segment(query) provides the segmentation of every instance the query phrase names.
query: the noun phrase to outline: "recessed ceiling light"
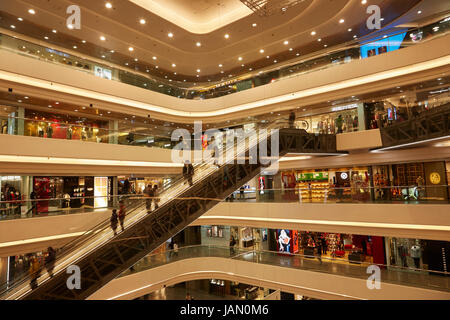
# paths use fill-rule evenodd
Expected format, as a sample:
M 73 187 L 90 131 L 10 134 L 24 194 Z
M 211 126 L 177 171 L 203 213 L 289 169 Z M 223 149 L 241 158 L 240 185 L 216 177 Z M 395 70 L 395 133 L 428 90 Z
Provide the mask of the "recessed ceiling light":
M 126 66 L 130 65 L 128 64 L 130 63 L 125 63 Z
M 173 37 L 173 33 L 169 32 L 168 35 L 169 38 L 172 38 Z
M 114 50 L 110 50 L 110 53 L 114 53 L 115 51 Z
M 317 32 L 313 31 L 311 33 L 312 36 L 316 35 L 316 33 Z
M 229 34 L 225 34 L 224 36 L 227 40 L 229 38 Z
M 202 70 L 198 69 L 196 70 L 197 72 L 198 73 Z
M 277 60 L 272 61 L 275 63 L 277 63 Z
M 357 38 L 357 35 L 354 35 L 353 38 Z
M 417 13 L 420 14 L 423 12 L 419 10 Z
M 200 41 L 199 43 L 198 41 L 196 44 L 197 47 L 200 47 L 201 45 Z
M 260 49 L 259 51 L 260 53 L 264 53 L 264 49 Z
M 112 4 L 109 2 L 108 1 L 105 5 L 106 8 L 111 9 L 112 8 Z
M 252 71 L 254 69 L 250 68 L 249 67 L 249 71 Z
M 267 59 L 271 58 L 269 57 L 271 56 L 266 56 Z
M 296 52 L 296 56 L 299 56 L 301 54 L 297 53 Z
M 135 50 L 134 49 L 133 47 L 129 47 L 129 51 L 131 52 Z
M 106 56 L 104 55 L 102 55 L 102 58 L 106 58 Z
M 77 46 L 73 46 L 73 49 L 77 49 Z
M 323 40 L 320 38 L 316 41 L 321 42 Z
M 34 15 L 36 13 L 34 9 L 29 9 L 28 12 L 29 13 Z
M 217 65 L 220 67 L 223 67 L 223 65 L 221 64 Z
M 288 45 L 289 44 L 289 40 L 288 42 L 287 40 L 283 42 L 284 45 Z
M 17 28 L 13 25 L 9 26 L 13 29 Z
M 256 27 L 257 25 L 258 24 L 254 23 L 253 22 L 252 27 Z
M 177 75 L 177 72 L 174 72 L 174 75 Z
M 293 51 L 293 48 L 289 48 L 289 51 Z
M 48 40 L 49 39 L 46 35 L 44 38 L 44 39 Z
M 140 25 L 141 23 L 142 25 L 146 24 L 146 20 L 144 19 L 140 19 L 139 23 L 140 21 Z
M 176 67 L 176 64 L 172 63 L 172 67 Z
M 222 73 L 224 73 L 223 69 L 220 73 L 224 74 Z
M 133 60 L 136 62 L 138 62 L 138 59 L 136 58 Z
M 19 103 L 22 103 L 22 100 L 18 100 Z
M 52 108 L 52 105 L 48 105 L 49 108 Z
M 367 0 L 362 0 L 361 2 L 362 4 L 366 4 L 367 2 Z
M 23 21 L 23 18 L 19 17 L 18 19 L 19 21 Z
M 242 64 L 241 67 L 244 67 L 246 65 Z
M 73 25 L 69 24 L 68 23 L 67 27 L 72 30 L 73 29 L 74 29 Z
M 325 44 L 324 47 L 326 48 L 328 45 Z
M 152 57 L 153 60 L 157 60 L 157 57 L 155 56 Z
M 78 112 L 78 109 L 73 110 L 76 112 Z
M 244 59 L 241 57 L 239 57 L 238 60 L 241 61 Z
M 56 34 L 57 32 L 57 30 L 53 29 L 52 32 Z
M 339 22 L 340 24 L 341 22 L 341 24 L 345 22 L 345 20 L 344 19 L 340 19 Z
M 352 28 L 350 28 L 349 27 L 348 32 L 351 32 L 352 30 Z
M 23 97 L 26 99 L 29 99 L 29 97 L 27 96 Z
M 107 40 L 106 39 L 104 36 L 100 36 L 100 40 L 103 41 Z
M 82 43 L 85 44 L 86 42 L 86 40 L 82 40 Z
M 160 68 L 158 67 L 160 66 L 155 66 L 156 69 Z

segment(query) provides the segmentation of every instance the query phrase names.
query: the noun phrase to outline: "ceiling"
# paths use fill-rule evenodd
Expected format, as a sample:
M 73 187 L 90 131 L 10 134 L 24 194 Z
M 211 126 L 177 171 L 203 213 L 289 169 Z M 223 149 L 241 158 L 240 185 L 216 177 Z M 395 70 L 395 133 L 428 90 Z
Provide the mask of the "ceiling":
M 421 8 L 423 15 L 450 10 L 449 2 L 438 0 L 371 0 L 364 4 L 359 0 L 306 0 L 284 12 L 279 12 L 269 17 L 263 17 L 253 13 L 238 0 L 110 0 L 111 8 L 107 9 L 105 0 L 9 0 L 0 2 L 0 27 L 38 40 L 51 45 L 56 45 L 76 53 L 92 56 L 128 68 L 141 71 L 149 70 L 152 75 L 171 78 L 175 81 L 198 82 L 219 81 L 225 77 L 234 76 L 297 58 L 339 44 L 367 35 L 371 32 L 366 26 L 368 4 L 376 4 L 380 6 L 384 20 L 382 27 L 408 22 L 415 18 L 417 9 Z M 73 3 L 81 7 L 81 30 L 66 28 L 66 8 Z M 200 26 L 207 26 L 208 31 L 200 30 Z M 35 9 L 35 14 L 28 13 L 28 9 Z M 140 23 L 141 18 L 145 20 L 145 24 Z
M 143 8 L 148 11 L 153 13 L 168 21 L 175 21 L 178 26 L 191 33 L 198 34 L 206 34 L 228 25 L 253 13 L 253 11 L 246 6 L 239 0 L 193 0 L 189 1 L 183 0 L 128 0 L 131 2 Z

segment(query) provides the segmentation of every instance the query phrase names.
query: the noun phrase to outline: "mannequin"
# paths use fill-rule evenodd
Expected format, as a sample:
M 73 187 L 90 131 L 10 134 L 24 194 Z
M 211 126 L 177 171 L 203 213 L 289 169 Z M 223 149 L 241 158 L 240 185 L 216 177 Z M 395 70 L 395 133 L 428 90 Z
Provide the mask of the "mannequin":
M 84 142 L 87 138 L 87 131 L 86 133 L 85 127 L 83 127 L 81 133 L 81 137 Z
M 420 248 L 420 246 L 416 240 L 416 244 L 414 244 L 411 248 L 411 257 L 413 258 L 414 262 L 416 268 L 420 268 L 421 246 Z
M 51 125 L 50 123 L 47 127 L 47 138 L 52 138 L 53 130 L 52 126 Z
M 40 137 L 44 137 L 44 128 L 41 122 L 40 124 L 39 122 L 38 127 L 38 136 Z
M 66 135 L 67 139 L 71 140 L 72 138 L 72 136 L 73 130 L 71 126 L 69 126 L 67 130 L 67 131 Z

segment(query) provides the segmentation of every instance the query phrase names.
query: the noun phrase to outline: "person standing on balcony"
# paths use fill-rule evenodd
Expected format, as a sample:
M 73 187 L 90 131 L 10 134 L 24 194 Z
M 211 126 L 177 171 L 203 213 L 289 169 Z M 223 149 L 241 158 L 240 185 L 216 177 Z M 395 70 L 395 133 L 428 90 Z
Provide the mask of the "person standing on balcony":
M 289 116 L 289 128 L 290 128 L 294 129 L 295 127 L 294 125 L 296 116 L 294 111 L 292 111 Z

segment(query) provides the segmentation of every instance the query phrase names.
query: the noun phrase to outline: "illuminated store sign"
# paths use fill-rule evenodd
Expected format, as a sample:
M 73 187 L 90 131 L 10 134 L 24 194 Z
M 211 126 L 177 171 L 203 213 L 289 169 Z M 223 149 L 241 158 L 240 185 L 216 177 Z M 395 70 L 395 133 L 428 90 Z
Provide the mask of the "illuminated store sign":
M 350 104 L 352 105 L 347 105 L 335 107 L 332 108 L 331 111 L 334 112 L 346 110 L 353 109 L 358 107 L 358 104 Z

